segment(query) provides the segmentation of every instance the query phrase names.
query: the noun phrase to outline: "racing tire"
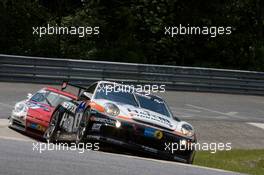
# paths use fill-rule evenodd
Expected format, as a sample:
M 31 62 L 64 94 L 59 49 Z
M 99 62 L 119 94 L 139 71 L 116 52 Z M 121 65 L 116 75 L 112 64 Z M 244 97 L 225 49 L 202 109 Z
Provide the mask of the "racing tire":
M 51 143 L 55 143 L 57 140 L 57 132 L 59 128 L 59 121 L 61 112 L 60 108 L 62 108 L 60 107 L 58 108 L 57 108 L 55 112 L 54 112 L 52 116 L 48 127 L 43 136 L 46 141 Z
M 192 151 L 189 155 L 187 159 L 186 158 L 186 163 L 189 164 L 193 164 L 194 159 L 195 155 L 196 152 L 194 151 Z
M 79 145 L 80 143 L 84 143 L 86 139 L 85 139 L 88 133 L 89 127 L 89 123 L 90 123 L 89 121 L 91 113 L 91 112 L 90 108 L 86 108 L 84 112 L 81 119 L 76 135 L 76 139 L 75 141 L 76 145 Z

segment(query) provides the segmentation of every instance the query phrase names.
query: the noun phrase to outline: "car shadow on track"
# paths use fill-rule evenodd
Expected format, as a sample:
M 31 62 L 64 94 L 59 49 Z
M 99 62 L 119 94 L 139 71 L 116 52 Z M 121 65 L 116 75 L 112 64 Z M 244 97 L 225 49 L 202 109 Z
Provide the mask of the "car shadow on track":
M 100 147 L 98 151 L 99 152 L 109 153 L 114 154 L 128 156 L 144 158 L 152 159 L 157 160 L 163 160 L 170 161 L 172 160 L 165 159 L 161 159 L 160 157 L 153 155 L 145 153 L 146 152 L 132 150 L 121 146 L 117 146 L 112 144 L 101 142 L 99 142 Z M 30 133 L 24 132 L 17 129 L 12 128 L 8 128 L 10 129 L 17 132 L 18 133 L 22 134 L 21 135 L 30 139 L 32 139 L 32 141 L 46 143 L 48 142 L 45 139 Z M 73 142 L 65 141 L 63 142 L 57 142 L 59 143 L 71 143 Z M 67 144 L 69 145 L 71 144 Z
M 17 129 L 9 127 L 7 128 L 10 129 L 14 131 L 15 131 L 23 136 L 33 140 L 33 141 L 40 142 L 45 142 L 47 141 L 43 138 L 37 136 L 30 133 L 24 132 L 26 131 L 21 131 Z

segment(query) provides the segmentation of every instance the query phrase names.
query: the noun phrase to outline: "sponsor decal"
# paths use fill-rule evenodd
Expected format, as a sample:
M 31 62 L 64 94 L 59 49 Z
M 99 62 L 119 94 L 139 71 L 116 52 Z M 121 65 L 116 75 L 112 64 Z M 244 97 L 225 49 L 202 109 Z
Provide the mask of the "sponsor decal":
M 157 130 L 152 128 L 145 128 L 144 132 L 144 136 L 153 138 L 160 139 L 164 136 L 163 135 L 162 131 Z
M 104 107 L 103 107 L 100 105 L 94 102 L 91 102 L 90 104 L 91 108 L 95 110 L 100 112 L 104 112 Z
M 43 106 L 37 103 L 31 102 L 27 102 L 26 104 L 29 108 L 34 109 L 42 108 Z
M 84 114 L 84 109 L 85 111 L 86 104 L 85 102 L 81 102 L 77 107 L 76 109 L 76 113 L 74 118 L 74 122 L 73 131 L 77 131 L 78 128 L 81 122 L 82 118 Z
M 76 110 L 77 114 L 79 111 L 80 113 L 84 111 L 86 104 L 85 106 L 86 103 L 85 102 L 81 102 L 78 106 Z
M 147 111 L 144 111 L 140 112 L 140 113 L 135 116 L 137 116 L 144 119 L 147 119 L 159 122 L 160 123 L 164 124 L 170 127 L 172 127 L 172 125 L 170 121 L 164 118 L 157 115 L 152 114 Z
M 95 123 L 94 125 L 93 123 L 92 130 L 93 131 L 100 131 L 101 126 L 102 124 Z
M 146 151 L 148 151 L 154 153 L 158 153 L 158 150 L 157 150 L 153 148 L 152 148 L 142 145 L 141 147 Z
M 49 108 L 46 107 L 46 106 L 36 103 L 31 102 L 27 102 L 26 104 L 28 107 L 29 108 L 35 110 L 36 109 L 40 109 L 40 108 L 44 110 L 45 111 L 50 112 Z
M 104 123 L 115 126 L 116 121 L 114 120 L 104 118 L 92 117 L 91 120 L 97 122 Z
M 106 140 L 113 143 L 114 144 L 123 145 L 124 143 L 124 142 L 114 139 L 110 138 L 106 138 Z
M 40 125 L 34 123 L 30 123 L 29 126 L 30 128 L 35 129 L 40 131 L 44 131 L 43 132 L 47 129 L 46 128 Z
M 62 105 L 63 107 L 70 111 L 70 112 L 75 113 L 76 109 L 77 109 L 76 105 L 72 104 L 74 103 L 67 102 L 63 102 Z
M 158 130 L 157 131 L 156 130 L 154 134 L 155 138 L 156 138 L 160 140 L 163 136 L 163 132 Z

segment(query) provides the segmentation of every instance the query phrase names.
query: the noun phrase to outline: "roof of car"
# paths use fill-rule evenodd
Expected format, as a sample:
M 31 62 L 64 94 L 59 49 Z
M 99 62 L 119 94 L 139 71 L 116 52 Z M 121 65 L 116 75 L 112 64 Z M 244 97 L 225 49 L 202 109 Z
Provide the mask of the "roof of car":
M 107 81 L 103 80 L 104 81 L 99 81 L 97 82 L 98 84 L 103 83 L 112 84 L 115 85 L 113 84 L 120 85 L 133 86 L 129 84 L 124 84 L 111 81 Z M 155 94 L 151 93 L 147 95 L 154 98 L 157 98 L 164 101 L 163 98 Z M 135 93 L 144 95 L 148 94 L 145 92 L 135 92 Z
M 45 87 L 44 89 L 57 93 L 68 97 L 73 99 L 77 99 L 76 95 L 73 94 L 69 92 L 63 91 L 53 87 Z

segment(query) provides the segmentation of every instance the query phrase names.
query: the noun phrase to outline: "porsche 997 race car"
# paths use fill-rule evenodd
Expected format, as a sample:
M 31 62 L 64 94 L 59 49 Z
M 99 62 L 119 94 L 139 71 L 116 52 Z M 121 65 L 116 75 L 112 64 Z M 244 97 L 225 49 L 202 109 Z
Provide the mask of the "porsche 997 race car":
M 104 142 L 125 147 L 126 148 L 149 153 L 167 159 L 171 159 L 187 163 L 192 163 L 194 157 L 195 151 L 191 149 L 178 150 L 172 153 L 164 147 L 170 143 L 182 143 L 187 144 L 196 142 L 195 134 L 192 126 L 188 123 L 180 120 L 173 115 L 165 101 L 161 98 L 155 95 L 149 95 L 142 93 L 136 93 L 131 86 L 129 91 L 124 91 L 120 89 L 121 84 L 105 81 L 98 81 L 87 88 L 81 87 L 82 91 L 79 96 L 78 100 L 66 101 L 57 106 L 53 114 L 48 128 L 45 133 L 45 137 L 49 142 L 66 141 L 74 141 L 78 144 L 91 140 L 100 142 Z
M 69 101 L 77 98 L 76 96 L 68 92 L 63 91 L 52 87 L 46 87 L 36 92 L 34 95 L 28 94 L 28 98 L 15 104 L 14 108 L 9 119 L 9 127 L 12 128 L 29 133 L 35 136 L 40 136 L 42 137 L 47 127 L 48 127 L 51 116 L 54 110 L 57 105 L 64 101 Z

